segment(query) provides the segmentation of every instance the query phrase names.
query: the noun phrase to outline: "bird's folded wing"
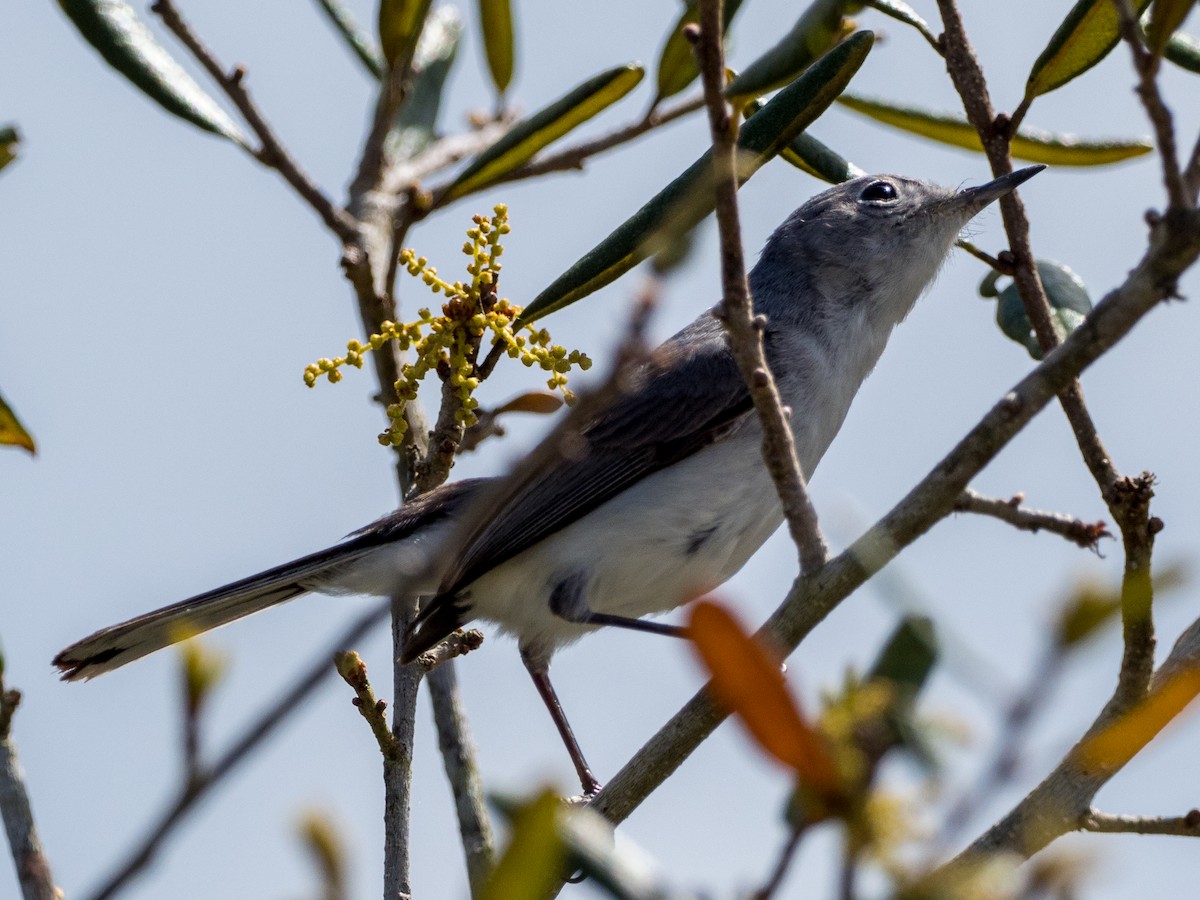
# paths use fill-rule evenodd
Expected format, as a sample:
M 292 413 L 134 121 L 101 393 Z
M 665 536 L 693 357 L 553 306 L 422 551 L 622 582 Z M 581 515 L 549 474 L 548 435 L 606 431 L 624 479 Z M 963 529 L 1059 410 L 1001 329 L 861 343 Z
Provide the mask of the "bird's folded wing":
M 484 573 L 583 516 L 647 476 L 694 453 L 724 436 L 751 411 L 751 399 L 726 343 L 719 322 L 706 315 L 664 345 L 634 377 L 632 388 L 617 398 L 580 431 L 570 452 L 552 454 L 551 460 L 497 480 L 492 508 L 484 509 L 477 528 L 465 540 L 460 558 L 444 580 L 440 594 L 449 597 Z

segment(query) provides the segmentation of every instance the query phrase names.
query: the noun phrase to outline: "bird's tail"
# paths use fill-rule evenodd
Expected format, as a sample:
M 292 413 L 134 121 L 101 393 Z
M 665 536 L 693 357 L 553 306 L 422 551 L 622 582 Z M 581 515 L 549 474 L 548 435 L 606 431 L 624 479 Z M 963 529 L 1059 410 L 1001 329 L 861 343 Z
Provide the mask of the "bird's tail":
M 53 661 L 64 680 L 87 679 L 112 670 L 165 647 L 308 592 L 313 584 L 341 566 L 366 552 L 369 548 L 350 543 L 329 548 L 99 631 L 61 651 Z

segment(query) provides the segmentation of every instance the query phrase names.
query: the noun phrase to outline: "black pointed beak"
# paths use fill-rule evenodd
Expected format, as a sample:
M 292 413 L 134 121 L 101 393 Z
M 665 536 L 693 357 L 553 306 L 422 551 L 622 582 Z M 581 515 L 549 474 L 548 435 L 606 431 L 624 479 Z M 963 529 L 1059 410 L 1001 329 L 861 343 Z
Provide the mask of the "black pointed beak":
M 955 195 L 952 201 L 955 205 L 976 212 L 1008 193 L 1046 168 L 1046 165 L 1039 164 L 1020 169 L 979 186 L 964 189 Z

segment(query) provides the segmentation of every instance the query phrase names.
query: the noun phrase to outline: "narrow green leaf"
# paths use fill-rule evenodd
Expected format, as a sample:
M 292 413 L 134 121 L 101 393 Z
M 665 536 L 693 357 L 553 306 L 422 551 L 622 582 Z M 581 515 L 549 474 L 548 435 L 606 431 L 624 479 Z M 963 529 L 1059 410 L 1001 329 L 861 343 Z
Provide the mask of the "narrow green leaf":
M 711 188 L 711 154 L 710 150 L 539 294 L 524 310 L 521 319 L 528 322 L 574 302 L 610 283 L 657 250 L 662 229 L 668 222 L 672 236 L 693 227 L 712 211 L 715 202 Z M 787 88 L 780 92 L 742 126 L 738 140 L 740 183 L 744 183 L 754 172 L 784 148 L 831 104 L 865 60 L 875 36 L 866 30 L 837 45 Z
M 20 137 L 15 125 L 0 126 L 0 171 L 17 157 L 19 148 Z
M 907 3 L 902 0 L 867 0 L 866 5 L 896 20 L 915 28 L 929 43 L 938 46 L 938 37 L 926 21 Z
M 377 79 L 382 77 L 385 64 L 379 49 L 369 35 L 360 27 L 351 14 L 339 0 L 318 0 L 321 7 L 345 42 L 368 71 Z
M 1154 0 L 1145 31 L 1151 51 L 1157 55 L 1162 55 L 1172 35 L 1182 23 L 1194 4 L 1195 0 Z
M 789 82 L 845 35 L 847 30 L 843 15 L 850 4 L 847 0 L 815 0 L 801 15 L 791 30 L 775 45 L 747 66 L 725 89 L 725 95 L 735 101 L 758 96 Z
M 105 61 L 166 110 L 209 132 L 223 136 L 243 146 L 249 146 L 240 129 L 211 96 L 203 90 L 157 40 L 129 3 L 124 0 L 58 0 L 60 6 L 86 40 L 98 50 Z
M 32 437 L 15 415 L 15 414 L 0 395 L 0 445 L 12 445 L 22 447 L 32 454 L 36 454 L 36 446 Z
M 499 94 L 503 95 L 511 82 L 514 66 L 514 31 L 510 0 L 479 0 L 478 6 L 483 40 L 488 67 L 494 84 Z
M 905 688 L 915 694 L 923 685 L 937 662 L 939 649 L 933 622 L 927 616 L 911 615 L 901 620 L 880 652 L 866 680 L 884 679 Z
M 1030 99 L 1058 88 L 1089 69 L 1106 56 L 1116 45 L 1119 39 L 1119 17 L 1113 0 L 1079 0 L 1070 11 L 1032 67 L 1026 86 L 1026 98 Z M 1151 0 L 1131 0 L 1135 13 L 1140 14 Z
M 1052 310 L 1052 321 L 1058 337 L 1062 340 L 1081 324 L 1093 306 L 1083 281 L 1067 266 L 1052 260 L 1036 260 L 1037 269 Z M 1042 352 L 1016 285 L 1014 282 L 999 292 L 996 315 L 997 325 L 1006 336 L 1023 345 L 1034 359 L 1042 359 Z M 995 278 L 988 275 L 980 286 L 980 296 L 995 296 Z
M 445 83 L 455 58 L 462 29 L 461 19 L 455 7 L 446 5 L 437 8 L 429 15 L 422 32 L 413 61 L 414 75 L 408 100 L 403 105 L 385 141 L 384 151 L 390 161 L 409 159 L 424 150 L 436 138 L 436 126 Z
M 837 184 L 867 174 L 863 169 L 845 159 L 819 140 L 805 132 L 801 134 L 780 152 L 782 158 L 811 175 L 832 184 Z
M 566 846 L 557 830 L 557 823 L 563 801 L 552 792 L 545 791 L 527 804 L 511 810 L 511 835 L 508 847 L 498 861 L 481 893 L 481 900 L 543 900 L 561 879 L 567 856 Z
M 1164 57 L 1177 65 L 1192 72 L 1200 74 L 1200 41 L 1190 35 L 1180 32 L 1175 32 L 1167 42 L 1164 52 Z
M 479 155 L 446 190 L 441 202 L 448 202 L 483 187 L 527 162 L 538 152 L 628 94 L 643 78 L 644 70 L 638 63 L 614 67 L 590 79 L 523 121 L 518 123 L 497 142 Z
M 684 9 L 667 38 L 660 54 L 657 71 L 657 90 L 654 105 L 682 91 L 697 78 L 699 73 L 691 43 L 684 37 L 684 30 L 687 25 L 698 22 L 698 0 L 685 0 Z M 726 33 L 743 0 L 726 0 L 723 9 L 724 29 Z
M 381 47 L 389 68 L 399 69 L 407 66 L 415 49 L 432 0 L 380 0 L 378 19 L 378 30 Z
M 1012 155 L 1016 158 L 1033 162 L 1067 166 L 1086 166 L 1110 164 L 1146 154 L 1153 150 L 1153 144 L 1146 138 L 1120 139 L 1085 139 L 1074 135 L 1048 132 L 1027 128 L 1019 131 L 1011 143 Z M 983 149 L 974 127 L 957 115 L 942 114 L 844 94 L 839 100 L 848 107 L 882 122 L 936 141 L 977 151 Z

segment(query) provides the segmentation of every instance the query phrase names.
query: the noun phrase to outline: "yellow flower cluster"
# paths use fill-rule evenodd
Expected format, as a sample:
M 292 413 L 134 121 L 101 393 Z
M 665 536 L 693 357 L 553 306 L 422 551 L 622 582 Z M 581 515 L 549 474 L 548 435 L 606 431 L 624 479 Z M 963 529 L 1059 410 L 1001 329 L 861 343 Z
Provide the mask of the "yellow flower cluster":
M 355 339 L 348 343 L 346 356 L 319 360 L 305 369 L 304 381 L 311 388 L 323 374 L 331 382 L 341 381 L 341 366 L 363 367 L 363 353 L 376 350 L 392 340 L 403 350 L 413 349 L 415 360 L 405 365 L 395 386 L 400 401 L 387 408 L 390 426 L 379 438 L 384 445 L 400 445 L 405 431 L 404 406 L 416 397 L 419 382 L 432 370 L 450 385 L 459 404 L 454 416 L 465 428 L 475 423 L 478 401 L 471 395 L 481 382 L 477 366 L 478 351 L 486 334 L 491 333 L 510 358 L 518 358 L 527 366 L 538 366 L 550 374 L 547 386 L 561 391 L 568 403 L 575 397 L 566 387 L 568 371 L 574 366 L 586 371 L 592 363 L 586 355 L 552 344 L 549 331 L 528 325 L 513 329 L 521 309 L 495 294 L 503 248 L 500 237 L 510 232 L 506 205 L 497 205 L 492 218 L 476 214 L 462 251 L 472 259 L 466 268 L 471 282 L 445 282 L 427 260 L 410 249 L 403 250 L 399 259 L 410 274 L 421 279 L 433 293 L 447 296 L 439 317 L 422 308 L 417 321 L 405 325 L 384 321 L 378 334 L 372 334 L 365 345 Z

